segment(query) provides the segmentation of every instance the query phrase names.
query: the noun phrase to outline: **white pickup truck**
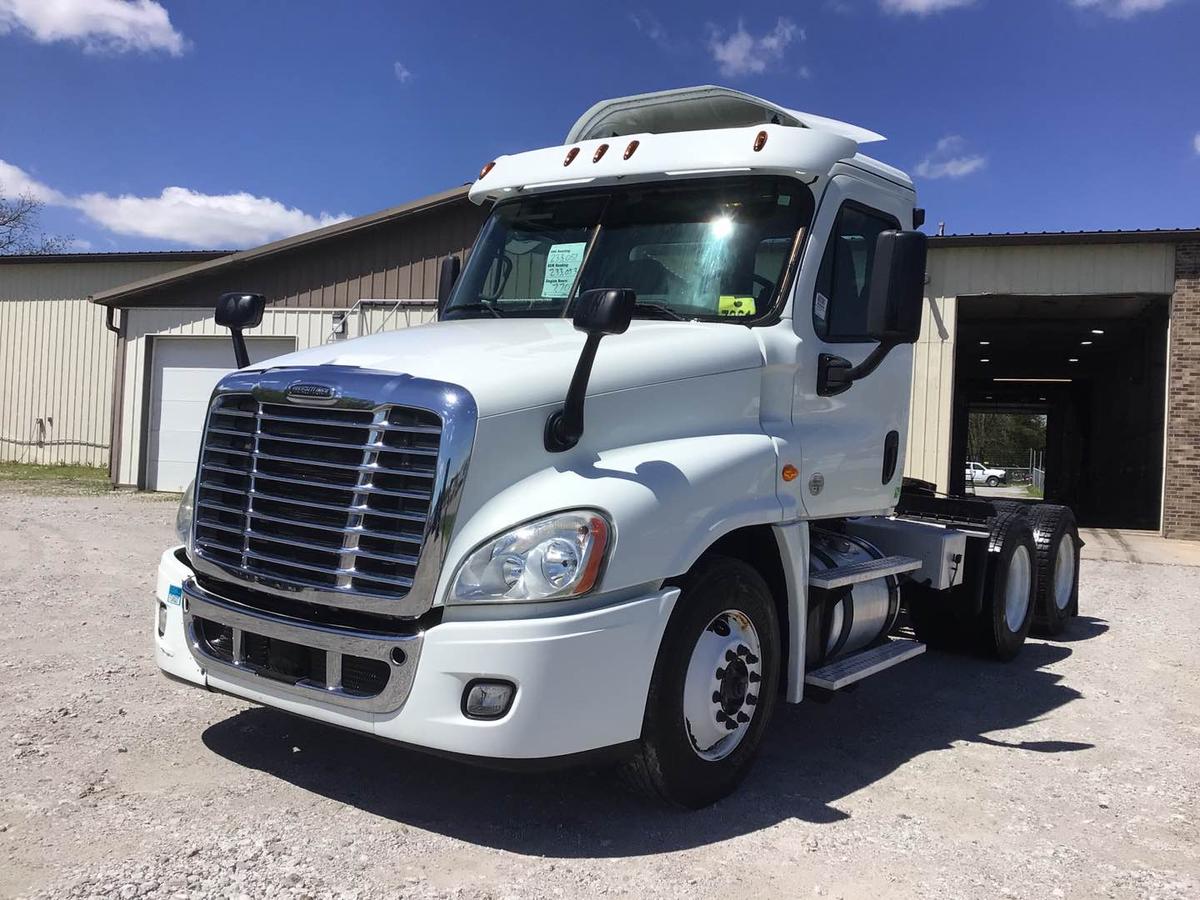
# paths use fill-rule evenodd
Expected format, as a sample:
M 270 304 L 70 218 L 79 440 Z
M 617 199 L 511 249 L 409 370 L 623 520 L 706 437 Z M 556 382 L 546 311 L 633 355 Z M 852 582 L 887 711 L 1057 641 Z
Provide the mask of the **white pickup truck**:
M 988 466 L 978 462 L 967 462 L 965 469 L 965 481 L 974 485 L 983 484 L 992 487 L 1007 483 L 1008 479 L 1008 470 Z
M 731 792 L 749 767 L 777 704 L 838 690 L 920 654 L 927 645 L 967 647 L 1002 661 L 1017 655 L 1033 622 L 1054 633 L 1077 611 L 1078 535 L 1069 509 L 939 497 L 926 484 L 903 482 L 913 350 L 921 325 L 926 246 L 909 177 L 858 152 L 878 134 L 723 88 L 703 87 L 604 101 L 585 112 L 561 145 L 502 157 L 485 165 L 469 196 L 492 209 L 465 266 L 443 266 L 438 323 L 302 351 L 232 373 L 213 392 L 194 486 L 179 509 L 180 544 L 165 551 L 159 571 L 154 640 L 157 664 L 174 678 L 414 747 L 494 766 L 542 766 L 600 759 L 621 763 L 633 783 L 674 804 L 699 808 Z M 216 310 L 237 344 L 262 313 L 263 297 L 226 294 Z

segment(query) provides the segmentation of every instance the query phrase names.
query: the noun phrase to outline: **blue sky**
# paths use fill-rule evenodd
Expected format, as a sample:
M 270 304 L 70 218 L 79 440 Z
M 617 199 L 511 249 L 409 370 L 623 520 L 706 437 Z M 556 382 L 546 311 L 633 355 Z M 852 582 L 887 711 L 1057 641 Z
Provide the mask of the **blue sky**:
M 300 0 L 0 0 L 0 181 L 8 192 L 30 189 L 45 201 L 44 225 L 94 250 L 248 246 L 350 215 L 363 214 L 471 180 L 482 164 L 498 154 L 559 143 L 575 117 L 599 98 L 709 82 L 727 84 L 798 108 L 858 123 L 890 137 L 867 152 L 913 173 L 932 228 L 945 220 L 948 232 L 1200 226 L 1200 0 L 797 0 L 734 5 L 704 0 L 650 4 L 327 2 Z

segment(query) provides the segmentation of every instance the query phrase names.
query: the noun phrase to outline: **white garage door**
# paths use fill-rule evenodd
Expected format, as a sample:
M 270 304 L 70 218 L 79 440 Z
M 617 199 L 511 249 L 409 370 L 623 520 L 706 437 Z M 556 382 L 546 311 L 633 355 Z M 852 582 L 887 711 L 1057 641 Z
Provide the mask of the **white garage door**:
M 146 470 L 146 487 L 151 490 L 182 492 L 194 476 L 206 409 L 212 392 L 219 379 L 236 367 L 230 338 L 189 338 L 165 336 L 154 338 Z M 293 351 L 295 338 L 247 338 L 247 345 L 251 364 Z

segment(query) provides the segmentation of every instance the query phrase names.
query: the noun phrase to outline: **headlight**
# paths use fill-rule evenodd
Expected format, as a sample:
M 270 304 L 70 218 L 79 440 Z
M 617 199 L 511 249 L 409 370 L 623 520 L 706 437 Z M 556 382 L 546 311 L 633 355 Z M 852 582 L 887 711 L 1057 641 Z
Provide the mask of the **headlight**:
M 582 510 L 561 513 L 527 523 L 488 541 L 471 553 L 460 567 L 453 580 L 447 602 L 523 602 L 559 599 L 581 595 L 594 588 L 607 551 L 611 529 L 607 519 L 597 512 Z
M 194 513 L 195 481 L 193 480 L 189 484 L 181 498 L 177 513 L 175 526 L 177 535 L 181 543 L 187 544 L 191 531 Z

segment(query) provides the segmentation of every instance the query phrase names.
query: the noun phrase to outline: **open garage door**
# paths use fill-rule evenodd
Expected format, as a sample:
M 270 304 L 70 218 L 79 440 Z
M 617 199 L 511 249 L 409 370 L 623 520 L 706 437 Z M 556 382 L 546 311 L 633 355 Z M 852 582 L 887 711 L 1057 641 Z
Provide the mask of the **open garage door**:
M 1028 448 L 1005 448 L 1022 459 L 1033 458 L 1043 471 L 1033 474 L 1034 481 L 1044 478 L 1044 499 L 1071 505 L 1082 526 L 1155 530 L 1160 529 L 1165 415 L 1168 297 L 1138 295 L 1085 297 L 960 297 L 954 385 L 954 427 L 950 483 L 953 492 L 967 489 L 965 473 L 971 464 L 994 462 L 993 468 L 1014 468 L 1013 459 L 983 460 L 979 455 L 1001 455 L 1000 449 L 973 447 L 971 421 L 983 415 L 1045 417 L 1044 454 L 1030 453 Z
M 160 336 L 153 338 L 148 438 L 144 485 L 148 490 L 182 492 L 195 474 L 204 419 L 211 393 L 219 379 L 236 368 L 233 347 L 228 337 L 207 337 L 201 338 Z M 260 362 L 295 350 L 295 338 L 246 338 L 251 363 Z

